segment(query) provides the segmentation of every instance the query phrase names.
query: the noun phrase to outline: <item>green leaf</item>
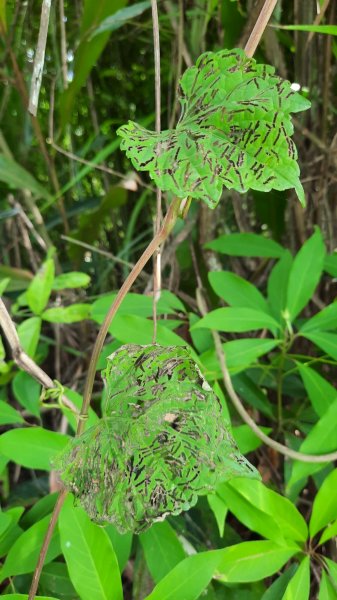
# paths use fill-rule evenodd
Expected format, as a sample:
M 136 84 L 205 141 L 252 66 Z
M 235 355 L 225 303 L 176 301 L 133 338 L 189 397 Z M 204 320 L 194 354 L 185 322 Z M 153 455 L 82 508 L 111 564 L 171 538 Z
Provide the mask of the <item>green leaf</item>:
M 153 579 L 156 584 L 162 579 L 180 562 L 185 558 L 185 553 L 176 533 L 168 522 L 156 523 L 147 531 L 139 536 L 144 551 L 146 563 Z
M 228 512 L 228 508 L 223 498 L 218 495 L 217 491 L 214 493 L 208 495 L 207 500 L 216 520 L 219 531 L 219 536 L 223 538 L 225 525 L 226 517 Z
M 280 600 L 282 597 L 290 580 L 295 572 L 297 565 L 293 564 L 277 578 L 262 596 L 261 600 Z
M 304 244 L 294 259 L 290 272 L 287 293 L 287 298 L 286 309 L 288 318 L 293 321 L 306 305 L 312 296 L 320 279 L 322 273 L 325 254 L 325 248 L 320 230 L 317 228 L 315 232 Z
M 337 253 L 332 253 L 334 254 L 326 255 L 324 263 L 324 271 L 331 275 L 333 277 L 337 277 Z
M 249 282 L 234 273 L 227 271 L 214 271 L 209 273 L 208 277 L 211 285 L 216 294 L 226 301 L 230 305 L 236 307 L 246 307 L 268 313 L 269 311 L 266 300 L 256 287 Z
M 242 543 L 228 547 L 218 552 L 221 553 L 221 558 L 217 567 L 215 577 L 221 581 L 231 583 L 240 583 L 258 581 L 274 574 L 295 554 L 299 552 L 299 548 L 293 544 L 286 545 L 281 546 L 272 541 L 252 541 Z
M 286 25 L 282 26 L 280 25 L 276 25 L 277 28 L 286 30 L 295 31 L 301 31 L 318 33 L 330 35 L 337 35 L 337 25 L 310 25 L 312 24 L 304 25 L 299 25 Z
M 20 525 L 25 529 L 31 526 L 38 521 L 42 519 L 53 511 L 58 494 L 59 493 L 55 492 L 44 496 L 35 502 L 35 504 L 24 514 L 20 520 Z
M 69 577 L 67 566 L 63 563 L 57 562 L 51 562 L 43 568 L 40 578 L 39 588 L 41 592 L 48 594 L 54 594 L 58 596 L 60 600 L 78 600 L 78 597 Z
M 219 331 L 234 332 L 244 332 L 257 329 L 278 329 L 279 325 L 276 320 L 268 314 L 261 311 L 249 308 L 235 308 L 228 307 L 216 309 L 210 312 L 193 326 L 193 329 L 202 327 L 210 329 L 214 329 Z
M 119 565 L 120 573 L 122 573 L 129 559 L 132 547 L 133 534 L 130 532 L 121 535 L 113 525 L 108 525 L 104 528 L 109 537 L 112 543 Z
M 122 343 L 150 344 L 153 338 L 153 322 L 148 319 L 134 315 L 119 315 L 117 314 L 112 323 L 108 331 Z M 163 345 L 172 346 L 170 345 L 183 346 L 187 343 L 178 335 L 167 328 L 164 321 L 158 321 L 157 328 L 157 340 L 159 344 Z
M 244 425 L 232 427 L 232 434 L 239 449 L 241 453 L 245 455 L 255 450 L 262 445 L 263 442 L 257 437 L 248 425 L 242 424 Z M 267 427 L 262 427 L 263 432 L 267 434 L 273 430 Z
M 41 327 L 41 321 L 40 317 L 32 317 L 24 320 L 17 328 L 17 332 L 22 346 L 26 353 L 32 358 L 34 358 L 39 339 Z
M 27 600 L 27 594 L 6 594 L 1 596 L 5 600 Z M 35 596 L 35 600 L 58 600 L 57 598 L 48 596 L 42 596 L 38 595 L 40 596 Z
M 330 406 L 327 411 L 313 427 L 307 437 L 300 446 L 300 451 L 309 454 L 320 454 L 328 452 L 332 452 L 337 450 L 336 430 L 337 414 L 337 398 Z M 301 479 L 322 469 L 327 463 L 305 463 L 298 461 L 294 461 L 291 477 L 288 485 L 291 486 Z
M 64 448 L 68 440 L 67 436 L 51 431 L 46 430 L 38 427 L 9 430 L 0 437 L 0 454 L 4 455 L 10 460 L 22 466 L 33 469 L 38 469 L 50 471 L 52 469 L 50 462 L 53 457 Z
M 315 536 L 321 529 L 337 518 L 337 469 L 335 469 L 329 473 L 318 491 L 313 504 L 309 527 L 311 537 Z
M 64 273 L 56 276 L 53 283 L 52 288 L 53 290 L 57 290 L 70 289 L 88 286 L 91 280 L 90 276 L 86 273 L 73 271 L 73 272 Z
M 131 121 L 116 132 L 122 137 L 121 147 L 138 170 L 147 171 L 158 187 L 165 191 L 170 191 L 179 197 L 190 197 L 203 200 L 213 209 L 219 201 L 224 187 L 245 193 L 249 188 L 262 191 L 281 190 L 295 188 L 300 200 L 304 205 L 304 192 L 300 182 L 296 148 L 291 138 L 293 131 L 290 113 L 309 109 L 310 103 L 299 95 L 292 92 L 290 83 L 274 75 L 274 68 L 264 65 L 258 65 L 254 59 L 247 58 L 243 50 L 236 49 L 231 51 L 225 50 L 215 53 L 208 52 L 198 58 L 196 65 L 186 70 L 180 81 L 182 114 L 176 128 L 156 134 Z
M 26 299 L 31 311 L 37 315 L 40 315 L 48 303 L 53 285 L 55 268 L 53 259 L 50 258 L 45 261 L 29 285 L 26 294 Z
M 337 335 L 332 333 L 324 332 L 320 332 L 319 331 L 312 333 L 302 333 L 303 336 L 311 341 L 316 345 L 322 350 L 336 360 L 337 360 Z
M 51 516 L 49 515 L 39 521 L 23 533 L 13 544 L 7 556 L 4 564 L 0 572 L 0 580 L 1 582 L 9 576 L 17 575 L 27 573 L 34 571 L 41 548 L 50 520 Z M 56 528 L 53 533 L 48 549 L 45 562 L 48 563 L 61 553 L 58 529 Z
M 5 511 L 6 517 L 10 517 L 10 523 L 8 527 L 4 530 L 0 537 L 0 555 L 1 557 L 7 554 L 12 546 L 22 533 L 22 529 L 17 524 L 24 511 L 24 507 L 19 507 L 9 509 Z
M 268 488 L 261 481 L 249 481 L 249 486 L 245 480 L 234 479 L 230 482 L 222 484 L 217 488 L 218 492 L 225 500 L 230 511 L 242 522 L 247 526 L 267 538 L 282 543 L 282 538 L 300 542 L 306 541 L 308 534 L 308 529 L 305 521 L 300 513 L 292 502 L 279 494 Z
M 188 557 L 175 566 L 155 587 L 151 594 L 146 597 L 145 600 L 197 600 L 208 585 L 220 560 L 219 551 L 211 551 L 207 552 L 202 552 Z
M 40 418 L 40 405 L 41 385 L 27 373 L 23 371 L 16 374 L 12 381 L 13 392 L 16 399 L 20 404 L 24 408 L 34 415 Z
M 286 304 L 287 298 L 287 291 L 290 272 L 293 260 L 292 256 L 288 250 L 286 250 L 281 258 L 273 268 L 268 279 L 268 302 L 273 315 L 282 322 L 283 318 L 282 317 Z
M 310 559 L 307 555 L 302 561 L 295 574 L 290 581 L 284 594 L 281 600 L 309 600 L 310 588 Z
M 313 369 L 308 366 L 308 365 L 296 362 L 296 364 L 310 400 L 315 411 L 319 416 L 323 416 L 337 397 L 337 390 L 326 380 Z
M 320 538 L 319 543 L 320 545 L 325 543 L 327 541 L 337 536 L 337 519 L 336 521 L 327 527 L 323 532 Z
M 29 190 L 37 197 L 41 197 L 48 200 L 51 197 L 48 191 L 43 186 L 39 184 L 33 176 L 16 162 L 15 160 L 3 154 L 0 154 L 0 181 L 6 183 L 10 188 L 22 190 Z
M 261 356 L 267 353 L 279 344 L 281 340 L 261 339 L 241 339 L 227 342 L 222 345 L 226 358 L 227 365 L 230 371 L 236 372 L 241 371 L 256 361 Z M 215 350 L 211 349 L 200 356 L 200 362 L 202 363 L 206 377 L 212 380 L 221 377 L 221 373 L 220 368 Z
M 308 320 L 301 326 L 299 331 L 303 334 L 312 331 L 319 330 L 321 331 L 333 329 L 337 329 L 337 302 L 327 306 L 318 313 Z
M 119 532 L 131 531 L 141 533 L 168 515 L 176 515 L 196 504 L 198 495 L 209 493 L 219 482 L 234 477 L 259 477 L 258 473 L 239 452 L 224 421 L 221 404 L 195 364 L 187 348 L 173 346 L 165 347 L 154 344 L 146 346 L 134 344 L 123 346 L 107 359 L 107 367 L 102 375 L 106 383 L 106 398 L 101 421 L 78 438 L 72 440 L 55 463 L 67 488 L 71 490 L 93 520 L 101 524 L 105 522 L 113 523 Z
M 57 323 L 73 323 L 85 320 L 90 318 L 91 308 L 89 304 L 76 304 L 76 303 L 66 307 L 60 307 L 52 308 L 48 309 L 42 313 L 42 319 L 50 322 Z
M 66 561 L 71 581 L 82 600 L 122 600 L 123 594 L 120 574 L 117 559 L 108 535 L 102 528 L 92 522 L 83 510 L 72 506 L 72 499 L 68 497 L 61 511 L 59 519 L 59 526 L 62 551 Z
M 136 17 L 141 15 L 146 10 L 151 7 L 151 1 L 145 1 L 143 2 L 139 2 L 130 6 L 117 11 L 117 12 L 103 20 L 100 24 L 94 31 L 91 37 L 94 37 L 99 34 L 105 32 L 111 32 L 116 30 L 123 26 L 126 23 Z
M 271 258 L 280 258 L 287 251 L 275 241 L 257 234 L 249 233 L 234 233 L 220 236 L 220 237 L 204 245 L 205 249 L 209 249 L 232 256 Z
M 118 316 L 123 315 L 135 315 L 139 317 L 151 317 L 153 313 L 153 300 L 151 296 L 147 296 L 143 294 L 128 293 L 122 302 L 118 310 Z M 185 312 L 184 306 L 173 294 L 169 294 L 166 290 L 162 290 L 160 299 L 157 304 L 157 315 L 167 314 L 172 315 L 179 311 Z M 105 317 L 117 294 L 109 294 L 102 296 L 91 305 L 91 318 L 100 324 L 103 323 Z
M 334 584 L 334 587 L 337 588 L 337 563 L 325 557 L 324 556 L 324 561 L 325 561 L 328 567 L 329 572 L 329 576 L 330 576 Z
M 321 580 L 319 590 L 318 600 L 337 600 L 337 591 L 336 589 L 332 584 L 328 576 L 322 568 L 321 575 Z
M 3 425 L 19 423 L 23 423 L 24 421 L 19 412 L 12 407 L 12 406 L 7 403 L 3 401 L 0 401 L 0 425 Z

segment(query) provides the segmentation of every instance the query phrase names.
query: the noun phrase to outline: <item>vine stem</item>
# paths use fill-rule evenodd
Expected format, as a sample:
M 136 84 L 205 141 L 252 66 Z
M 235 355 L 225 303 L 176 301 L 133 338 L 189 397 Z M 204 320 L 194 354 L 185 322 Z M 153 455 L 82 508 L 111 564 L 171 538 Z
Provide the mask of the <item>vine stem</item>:
M 222 345 L 220 336 L 218 332 L 213 329 L 212 334 L 225 388 L 232 403 L 243 420 L 261 441 L 279 453 L 291 459 L 307 463 L 323 463 L 337 460 L 337 451 L 328 454 L 316 455 L 307 454 L 293 450 L 267 436 L 258 426 L 246 410 L 234 389 L 229 372 L 227 367 L 225 355 Z M 208 313 L 207 306 L 204 297 L 200 288 L 197 288 L 197 296 L 200 313 L 204 316 Z
M 252 31 L 245 47 L 245 52 L 248 57 L 252 58 L 260 41 L 264 31 L 265 30 L 270 18 L 277 3 L 277 0 L 266 0 Z
M 160 58 L 160 37 L 157 0 L 151 0 L 153 31 L 154 53 L 155 77 L 155 131 L 159 134 L 161 130 L 161 81 Z M 161 256 L 160 245 L 154 253 L 153 286 L 153 343 L 155 343 L 157 334 L 157 303 L 159 299 L 161 287 Z M 162 194 L 161 189 L 157 186 L 156 195 L 156 217 L 154 229 L 156 235 L 159 232 L 162 218 Z
M 88 413 L 90 402 L 96 371 L 97 362 L 103 346 L 110 325 L 120 305 L 136 279 L 146 264 L 153 255 L 159 245 L 163 243 L 172 230 L 179 214 L 184 214 L 184 209 L 187 201 L 180 198 L 175 198 L 172 202 L 163 221 L 162 226 L 145 250 L 135 265 L 120 289 L 103 322 L 98 333 L 91 355 L 84 391 L 82 407 L 80 412 L 76 436 L 79 436 L 83 432 Z M 34 600 L 37 590 L 41 573 L 52 535 L 60 512 L 67 494 L 66 490 L 62 489 L 57 499 L 51 518 L 41 549 L 36 567 L 34 573 L 29 593 L 28 600 Z

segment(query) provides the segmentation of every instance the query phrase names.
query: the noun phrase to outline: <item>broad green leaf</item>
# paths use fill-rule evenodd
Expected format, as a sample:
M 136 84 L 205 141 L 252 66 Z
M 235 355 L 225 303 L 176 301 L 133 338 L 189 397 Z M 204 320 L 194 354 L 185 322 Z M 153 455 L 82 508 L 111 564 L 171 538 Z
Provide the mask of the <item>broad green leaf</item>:
M 41 327 L 41 321 L 40 317 L 35 316 L 24 320 L 17 328 L 17 332 L 22 346 L 25 351 L 30 357 L 34 358 L 34 357 L 39 339 Z
M 104 528 L 109 537 L 115 552 L 117 558 L 120 571 L 122 573 L 129 559 L 132 547 L 133 534 L 130 532 L 121 535 L 113 525 L 109 525 Z
M 304 323 L 304 325 L 300 327 L 301 334 L 317 330 L 323 331 L 326 330 L 337 330 L 337 302 L 327 306 L 318 313 Z
M 300 446 L 300 451 L 309 454 L 320 454 L 328 452 L 332 452 L 337 450 L 336 428 L 337 416 L 337 398 L 330 406 L 326 412 L 313 427 L 307 437 Z M 322 469 L 327 463 L 305 463 L 298 461 L 294 461 L 291 477 L 288 485 L 291 486 L 301 479 Z
M 273 409 L 268 399 L 267 395 L 263 392 L 263 388 L 256 384 L 247 374 L 242 372 L 242 373 L 233 376 L 232 381 L 235 390 L 245 401 L 268 417 L 273 419 L 274 417 Z M 228 363 L 228 356 L 227 361 Z
M 267 285 L 269 306 L 272 313 L 276 318 L 282 322 L 283 318 L 282 317 L 287 301 L 287 291 L 290 272 L 293 261 L 291 253 L 287 250 L 285 250 L 281 258 L 273 268 L 269 276 Z
M 232 427 L 232 434 L 239 449 L 241 453 L 245 455 L 255 450 L 262 445 L 263 442 L 257 437 L 248 425 L 242 424 L 244 425 Z M 268 435 L 273 429 L 266 427 L 262 427 L 263 432 Z
M 63 126 L 70 120 L 76 97 L 82 87 L 85 83 L 93 67 L 97 62 L 109 38 L 109 32 L 104 33 L 97 36 L 93 39 L 87 39 L 92 31 L 107 17 L 125 6 L 127 0 L 99 0 L 86 0 L 84 4 L 80 32 L 81 38 L 76 50 L 74 62 L 74 77 L 68 88 L 64 93 L 61 102 L 60 110 Z
M 330 539 L 334 538 L 332 537 L 337 537 L 337 519 L 336 521 L 327 527 L 326 528 L 323 532 L 320 538 L 319 543 L 320 545 L 323 544 Z
M 289 583 L 286 590 L 284 596 L 283 594 L 282 600 L 309 600 L 310 588 L 310 559 L 307 555 L 302 561 L 295 574 Z
M 337 277 L 337 253 L 332 253 L 334 254 L 326 255 L 324 263 L 324 271 L 331 275 L 333 277 Z
M 112 323 L 108 331 L 122 343 L 150 344 L 153 338 L 153 322 L 148 319 L 134 315 L 119 315 L 117 314 Z M 157 326 L 157 340 L 159 344 L 167 346 L 175 345 L 178 346 L 183 346 L 187 344 L 181 337 L 166 327 L 164 321 L 159 320 Z
M 293 544 L 285 545 L 281 546 L 272 541 L 257 541 L 245 542 L 228 547 L 218 552 L 222 555 L 217 567 L 215 577 L 221 581 L 231 583 L 238 583 L 258 581 L 274 574 L 295 554 L 299 552 L 299 548 Z
M 196 504 L 198 495 L 207 494 L 221 481 L 236 477 L 259 477 L 258 473 L 239 452 L 224 421 L 220 402 L 201 374 L 186 347 L 163 347 L 156 344 L 147 345 L 124 345 L 107 359 L 107 367 L 102 375 L 106 383 L 106 395 L 102 419 L 78 438 L 72 439 L 55 464 L 66 486 L 75 496 L 93 520 L 101 524 L 105 522 L 113 523 L 120 533 L 128 531 L 141 533 L 168 515 L 176 515 Z
M 22 190 L 30 190 L 36 197 L 40 197 L 47 199 L 51 197 L 49 192 L 41 185 L 36 180 L 31 174 L 22 167 L 13 159 L 0 153 L 0 180 L 7 184 L 10 188 Z
M 208 495 L 207 500 L 216 520 L 219 531 L 219 536 L 223 538 L 225 525 L 226 517 L 228 512 L 228 508 L 223 498 L 219 496 L 215 489 L 215 493 Z
M 260 600 L 280 600 L 284 593 L 290 580 L 294 574 L 296 570 L 297 565 L 293 564 L 283 572 L 268 588 Z
M 73 271 L 74 272 L 63 273 L 55 277 L 52 287 L 53 290 L 57 290 L 70 289 L 88 286 L 91 280 L 90 276 L 86 273 Z
M 63 600 L 69 600 L 78 599 L 76 592 L 70 580 L 68 570 L 66 564 L 59 562 L 52 562 L 44 566 L 40 578 L 39 588 L 41 593 L 52 594 Z
M 215 571 L 221 557 L 218 551 L 210 551 L 208 552 L 202 552 L 188 557 L 175 566 L 155 587 L 151 594 L 146 597 L 145 600 L 197 600 L 208 585 Z
M 314 370 L 305 364 L 300 363 L 296 363 L 301 377 L 310 400 L 315 411 L 319 416 L 323 416 L 329 408 L 333 401 L 337 399 L 337 390 L 325 379 Z
M 325 254 L 325 247 L 320 230 L 317 228 L 315 232 L 304 244 L 294 259 L 290 272 L 288 284 L 286 309 L 288 318 L 293 321 L 306 305 L 310 299 L 316 288 L 322 273 Z
M 153 312 L 153 301 L 152 296 L 147 296 L 143 294 L 128 293 L 122 302 L 118 310 L 118 316 L 123 315 L 134 315 L 147 318 L 152 316 Z M 169 293 L 164 289 L 157 304 L 157 315 L 169 314 L 172 315 L 179 311 L 185 312 L 184 306 L 174 295 Z M 105 317 L 117 294 L 109 294 L 102 296 L 91 305 L 91 318 L 100 324 L 103 323 Z
M 91 308 L 89 304 L 77 304 L 75 303 L 67 307 L 57 307 L 48 309 L 42 313 L 42 319 L 50 322 L 57 323 L 72 323 L 82 321 L 90 318 Z
M 12 546 L 22 533 L 22 529 L 17 524 L 24 511 L 24 507 L 18 507 L 10 508 L 3 514 L 6 514 L 6 517 L 10 517 L 10 524 L 3 532 L 0 536 L 0 557 L 5 556 L 9 551 Z
M 337 563 L 328 558 L 324 557 L 324 561 L 325 561 L 328 567 L 329 572 L 329 576 L 330 576 L 334 584 L 334 588 L 335 586 L 337 589 Z
M 216 294 L 226 301 L 230 305 L 236 307 L 246 307 L 268 313 L 269 311 L 267 303 L 265 299 L 256 287 L 249 282 L 234 273 L 227 271 L 214 271 L 209 273 L 208 277 L 211 285 Z
M 28 573 L 34 571 L 41 547 L 50 521 L 51 515 L 49 515 L 39 521 L 23 533 L 13 544 L 7 556 L 4 564 L 0 572 L 0 582 L 10 576 Z M 49 546 L 45 562 L 48 563 L 61 553 L 60 543 L 58 529 L 56 528 L 53 533 Z
M 59 525 L 62 551 L 66 561 L 71 581 L 82 600 L 122 600 L 123 596 L 122 585 L 117 559 L 108 535 L 104 530 L 90 520 L 83 510 L 72 506 L 72 500 L 69 496 L 60 512 Z
M 206 249 L 216 250 L 214 251 L 232 256 L 271 258 L 280 258 L 287 251 L 275 241 L 257 234 L 249 233 L 234 233 L 220 236 L 220 237 L 204 245 Z
M 254 59 L 247 58 L 243 50 L 236 49 L 231 51 L 225 50 L 215 53 L 208 52 L 198 58 L 196 65 L 186 70 L 180 81 L 180 99 L 182 113 L 176 129 L 164 131 L 158 134 L 148 130 L 131 121 L 116 132 L 122 137 L 121 148 L 131 160 L 136 169 L 142 171 L 146 170 L 159 188 L 171 192 L 179 197 L 190 197 L 203 200 L 213 209 L 219 201 L 224 186 L 242 193 L 250 188 L 265 191 L 295 188 L 300 201 L 304 204 L 304 192 L 300 182 L 296 148 L 292 140 L 293 128 L 289 114 L 307 109 L 311 104 L 299 95 L 292 92 L 290 83 L 274 75 L 274 68 L 264 65 L 258 65 Z
M 336 360 L 337 360 L 337 334 L 326 332 L 322 332 L 318 331 L 313 333 L 303 333 L 303 336 L 311 341 L 316 345 L 322 350 Z
M 282 538 L 302 542 L 307 539 L 308 533 L 306 524 L 302 516 L 291 502 L 286 498 L 269 489 L 259 481 L 254 482 L 251 486 L 243 485 L 242 486 L 238 479 L 222 484 L 218 487 L 218 492 L 225 500 L 229 508 L 234 515 L 247 526 L 267 538 L 277 541 L 282 545 Z
M 38 417 L 40 416 L 40 405 L 41 385 L 27 373 L 23 371 L 21 371 L 15 375 L 12 382 L 13 392 L 16 399 L 20 404 L 24 408 L 34 415 Z
M 68 440 L 67 436 L 51 431 L 46 430 L 39 427 L 32 427 L 12 430 L 5 433 L 0 437 L 0 454 L 4 455 L 10 460 L 22 466 L 33 469 L 51 470 L 51 459 L 64 448 Z
M 328 576 L 324 570 L 322 568 L 321 575 L 321 580 L 319 590 L 318 600 L 337 600 L 337 590 L 332 584 Z
M 29 285 L 26 294 L 26 299 L 31 311 L 37 315 L 40 315 L 46 306 L 48 302 L 52 289 L 54 278 L 54 273 L 55 269 L 54 264 L 54 260 L 51 258 L 45 261 Z
M 117 11 L 117 12 L 110 16 L 105 19 L 100 24 L 93 32 L 92 37 L 93 37 L 104 32 L 111 32 L 116 30 L 123 26 L 126 23 L 136 17 L 139 16 L 149 8 L 151 7 L 151 2 L 147 0 L 145 1 L 136 3 L 130 6 Z
M 44 496 L 35 502 L 35 504 L 24 514 L 20 520 L 20 525 L 25 529 L 31 526 L 38 521 L 42 519 L 46 516 L 52 513 L 59 492 L 55 492 Z
M 4 513 L 1 509 L 0 511 L 0 535 L 1 537 L 4 533 L 9 527 L 12 522 L 11 516 L 5 512 Z
M 222 345 L 226 358 L 226 363 L 231 372 L 237 372 L 242 370 L 253 363 L 261 356 L 267 353 L 279 344 L 281 340 L 261 339 L 241 339 L 227 342 Z M 203 353 L 200 357 L 200 362 L 202 363 L 206 377 L 212 380 L 222 377 L 215 350 L 213 349 Z
M 337 469 L 334 469 L 326 478 L 318 491 L 314 500 L 309 527 L 311 537 L 312 537 L 332 521 L 337 520 Z
M 157 583 L 162 579 L 180 562 L 185 558 L 185 553 L 176 533 L 167 521 L 162 523 L 156 523 L 146 532 L 140 535 L 140 539 L 144 552 L 147 566 L 155 583 Z
M 216 309 L 210 312 L 193 326 L 193 328 L 203 328 L 214 329 L 219 331 L 234 332 L 244 332 L 257 329 L 278 329 L 279 325 L 276 320 L 267 313 L 250 308 L 237 308 L 228 307 Z
M 6 402 L 0 400 L 0 425 L 5 425 L 9 424 L 22 423 L 25 421 L 17 410 L 16 410 L 10 405 Z

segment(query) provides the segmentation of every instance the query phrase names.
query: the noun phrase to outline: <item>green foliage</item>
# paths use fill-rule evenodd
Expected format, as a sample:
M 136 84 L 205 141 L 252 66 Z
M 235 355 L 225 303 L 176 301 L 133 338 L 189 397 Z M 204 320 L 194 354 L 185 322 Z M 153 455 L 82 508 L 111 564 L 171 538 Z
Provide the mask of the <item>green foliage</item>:
M 237 50 L 214 53 L 208 52 L 199 57 L 196 65 L 185 72 L 180 81 L 181 116 L 175 130 L 169 130 L 156 134 L 133 122 L 119 129 L 118 133 L 122 138 L 121 146 L 138 171 L 147 171 L 158 187 L 165 191 L 169 191 L 182 198 L 189 196 L 204 201 L 213 209 L 219 201 L 224 187 L 243 193 L 251 188 L 260 191 L 295 189 L 300 200 L 304 205 L 304 192 L 299 180 L 299 169 L 296 161 L 297 152 L 291 137 L 293 129 L 289 113 L 308 109 L 311 103 L 292 90 L 289 83 L 274 75 L 274 68 L 264 65 L 258 65 L 255 60 L 247 58 L 243 50 Z
M 190 356 L 186 348 L 129 345 L 122 347 L 108 359 L 104 376 L 106 383 L 106 400 L 102 420 L 95 426 L 73 440 L 56 461 L 66 487 L 71 490 L 91 517 L 98 522 L 112 522 L 120 532 L 130 531 L 140 532 L 169 515 L 176 515 L 194 505 L 199 494 L 206 493 L 214 489 L 218 481 L 237 476 L 258 477 L 256 471 L 238 451 L 226 427 L 222 422 L 221 405 Z

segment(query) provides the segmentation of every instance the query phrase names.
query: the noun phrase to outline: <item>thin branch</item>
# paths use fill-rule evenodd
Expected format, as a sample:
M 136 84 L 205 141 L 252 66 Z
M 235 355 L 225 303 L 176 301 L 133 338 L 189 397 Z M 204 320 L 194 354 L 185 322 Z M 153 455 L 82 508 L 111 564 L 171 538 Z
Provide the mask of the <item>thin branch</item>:
M 277 3 L 277 0 L 265 0 L 265 3 L 261 11 L 253 29 L 245 47 L 245 52 L 247 56 L 251 58 L 254 54 L 263 34 L 275 7 Z
M 45 55 L 45 51 L 47 39 L 51 4 L 51 0 L 43 0 L 41 14 L 40 26 L 37 46 L 35 54 L 29 101 L 28 110 L 33 116 L 36 116 L 40 91 L 41 86 Z
M 12 320 L 2 299 L 0 297 L 0 325 L 3 331 L 5 337 L 11 349 L 14 361 L 20 368 L 28 373 L 46 389 L 55 389 L 55 382 L 25 353 L 21 346 L 19 338 L 16 329 Z M 78 408 L 63 394 L 62 399 L 63 405 L 77 415 L 79 414 Z
M 61 60 L 62 70 L 63 86 L 66 90 L 68 86 L 68 80 L 67 57 L 67 45 L 66 36 L 65 21 L 64 4 L 64 0 L 59 0 L 59 8 L 60 30 L 60 34 Z
M 161 130 L 161 84 L 160 61 L 160 39 L 159 30 L 158 9 L 156 0 L 151 0 L 153 32 L 154 52 L 155 76 L 155 128 L 158 134 Z M 161 285 L 161 251 L 159 245 L 154 254 L 153 287 L 153 342 L 156 342 L 157 326 L 157 303 L 160 297 Z M 162 217 L 162 194 L 161 189 L 157 186 L 156 195 L 156 209 L 155 236 L 159 233 Z
M 303 462 L 310 463 L 323 463 L 337 460 L 337 451 L 332 453 L 319 455 L 311 455 L 296 451 L 270 438 L 262 431 L 251 417 L 244 407 L 239 397 L 235 392 L 226 363 L 225 354 L 222 345 L 220 336 L 218 332 L 213 329 L 212 334 L 219 363 L 226 391 L 237 411 L 243 420 L 250 428 L 260 440 L 277 452 L 289 458 Z M 197 288 L 197 298 L 200 312 L 204 317 L 208 312 L 206 303 L 200 287 Z

